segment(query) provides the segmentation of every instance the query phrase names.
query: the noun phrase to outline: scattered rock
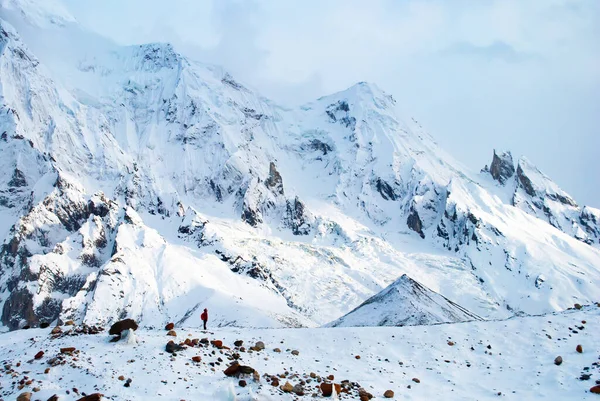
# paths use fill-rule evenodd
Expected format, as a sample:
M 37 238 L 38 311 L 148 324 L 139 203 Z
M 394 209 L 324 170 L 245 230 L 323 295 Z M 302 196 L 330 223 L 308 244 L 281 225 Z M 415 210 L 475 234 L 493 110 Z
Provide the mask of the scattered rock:
M 279 348 L 274 348 L 273 351 L 277 353 L 281 353 L 281 349 Z
M 126 378 L 122 375 L 118 377 L 119 382 L 120 381 L 124 381 L 125 379 Z
M 56 326 L 51 330 L 51 334 L 54 335 L 61 334 L 62 332 L 62 330 L 60 326 Z
M 451 341 L 449 341 L 446 343 L 450 346 L 454 346 L 455 344 L 455 342 Z
M 166 352 L 171 353 L 172 353 L 186 349 L 182 346 L 177 344 L 173 341 L 172 340 L 168 342 L 165 348 Z
M 292 392 L 299 396 L 303 396 L 304 394 L 304 387 L 302 384 L 298 383 L 299 384 L 294 385 L 292 389 Z
M 581 377 L 580 375 L 579 380 L 584 381 L 586 381 L 590 379 L 591 378 L 591 374 L 581 374 Z
M 234 342 L 234 346 L 239 347 L 241 347 L 243 344 L 243 340 L 237 340 Z
M 355 358 L 356 359 L 358 360 L 362 358 L 361 357 L 360 355 L 356 355 Z
M 54 395 L 50 397 L 47 401 L 58 401 L 59 399 L 58 395 L 54 394 Z
M 23 392 L 17 397 L 17 401 L 30 401 L 31 399 L 32 393 L 30 392 Z
M 169 330 L 171 331 L 168 331 L 167 335 L 169 336 L 173 336 L 176 337 L 177 335 L 175 331 L 173 330 Z
M 103 394 L 98 393 L 95 393 L 88 395 L 81 398 L 76 401 L 101 401 Z
M 563 360 L 564 359 L 560 356 L 557 356 L 554 361 L 554 364 L 557 365 L 557 366 L 562 364 Z
M 582 305 L 578 303 L 575 303 L 574 306 L 574 308 L 578 310 L 582 309 Z
M 201 357 L 199 356 L 196 356 L 192 357 L 192 359 L 193 361 L 198 363 L 201 362 Z
M 582 353 L 583 351 L 582 347 L 581 345 L 577 345 L 576 350 L 578 353 Z
M 171 322 L 169 323 L 165 326 L 165 330 L 170 331 L 174 329 L 174 323 Z
M 66 348 L 61 348 L 60 351 L 63 354 L 71 354 L 77 349 L 74 347 L 64 347 Z
M 597 386 L 594 386 L 590 388 L 590 392 L 596 394 L 600 394 L 600 385 L 595 385 Z
M 49 323 L 45 322 L 43 322 L 40 324 L 40 328 L 44 329 L 49 327 Z
M 324 397 L 331 397 L 331 396 L 333 392 L 333 385 L 330 383 L 321 383 L 319 387 Z
M 297 350 L 292 350 L 291 353 L 292 355 L 297 356 L 299 355 L 299 351 Z
M 278 387 L 279 386 L 279 382 L 278 379 L 274 379 L 271 381 L 271 385 L 274 387 Z
M 282 387 L 281 385 L 281 390 L 287 393 L 288 393 L 292 392 L 293 388 L 294 388 L 292 384 L 287 381 L 286 382 Z
M 420 383 L 420 379 L 416 378 L 413 378 L 412 381 L 416 383 Z
M 35 354 L 34 359 L 38 360 L 42 358 L 44 356 L 44 352 L 43 351 L 39 351 L 39 352 Z
M 131 378 L 128 378 L 125 383 L 124 386 L 125 387 L 130 387 L 132 380 Z
M 68 326 L 73 326 L 75 324 L 73 320 L 69 320 L 65 322 L 65 325 Z
M 386 398 L 393 398 L 394 396 L 394 392 L 392 390 L 388 390 L 384 392 L 383 396 Z
M 335 379 L 334 375 L 329 375 L 327 378 L 327 379 L 332 381 L 333 380 Z
M 582 324 L 586 324 L 587 323 L 586 320 L 582 320 L 581 322 Z
M 224 374 L 229 377 L 239 375 L 240 365 L 237 361 L 234 361 L 230 366 L 225 369 Z
M 257 343 L 256 341 L 255 347 L 254 345 L 255 350 L 260 351 L 265 349 L 265 345 L 264 342 L 260 341 L 258 341 Z
M 247 383 L 245 380 L 240 380 L 238 383 L 240 387 L 246 387 Z

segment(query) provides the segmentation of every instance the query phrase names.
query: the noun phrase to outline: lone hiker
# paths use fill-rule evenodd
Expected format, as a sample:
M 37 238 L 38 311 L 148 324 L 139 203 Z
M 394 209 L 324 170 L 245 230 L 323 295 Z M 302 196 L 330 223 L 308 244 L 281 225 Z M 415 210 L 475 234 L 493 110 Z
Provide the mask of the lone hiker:
M 207 330 L 208 312 L 207 308 L 206 307 L 201 315 L 201 319 L 203 322 L 204 330 Z

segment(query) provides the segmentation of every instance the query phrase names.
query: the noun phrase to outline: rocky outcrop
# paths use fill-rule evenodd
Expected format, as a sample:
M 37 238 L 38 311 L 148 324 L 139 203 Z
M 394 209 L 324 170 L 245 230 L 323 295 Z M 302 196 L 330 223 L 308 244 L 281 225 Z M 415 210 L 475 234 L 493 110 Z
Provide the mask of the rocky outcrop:
M 495 150 L 494 150 L 492 163 L 491 163 L 489 171 L 492 177 L 501 184 L 505 184 L 507 180 L 511 178 L 515 174 L 515 169 L 512 156 L 510 152 L 504 152 L 500 155 L 497 154 Z
M 422 222 L 417 211 L 416 210 L 412 210 L 409 214 L 407 218 L 407 224 L 410 229 L 418 233 L 421 237 L 421 238 L 425 238 L 425 234 L 423 232 Z
M 265 186 L 271 191 L 275 194 L 284 195 L 283 181 L 281 175 L 277 170 L 275 165 L 272 161 L 269 166 L 269 174 L 267 178 L 264 182 Z

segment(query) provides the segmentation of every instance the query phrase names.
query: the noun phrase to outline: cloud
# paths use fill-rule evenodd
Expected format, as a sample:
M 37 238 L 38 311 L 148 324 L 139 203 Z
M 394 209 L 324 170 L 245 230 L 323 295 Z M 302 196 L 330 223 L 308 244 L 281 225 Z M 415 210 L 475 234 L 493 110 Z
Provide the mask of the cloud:
M 516 63 L 535 60 L 542 60 L 541 56 L 535 53 L 518 51 L 512 46 L 505 42 L 497 40 L 488 45 L 478 45 L 468 42 L 458 42 L 446 49 L 443 53 L 448 55 L 474 57 L 489 61 L 498 60 L 502 60 L 509 63 Z

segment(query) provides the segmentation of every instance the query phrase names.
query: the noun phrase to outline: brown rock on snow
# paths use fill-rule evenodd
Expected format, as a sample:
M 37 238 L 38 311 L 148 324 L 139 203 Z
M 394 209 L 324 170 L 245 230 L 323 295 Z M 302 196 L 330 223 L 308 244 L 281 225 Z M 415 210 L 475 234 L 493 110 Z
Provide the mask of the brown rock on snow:
M 562 364 L 563 360 L 564 359 L 560 356 L 557 356 L 554 361 L 555 365 L 557 365 L 557 366 Z
M 173 337 L 177 336 L 176 332 L 173 330 L 169 330 L 171 331 L 168 331 L 167 335 L 170 336 L 175 336 Z
M 55 326 L 51 331 L 50 333 L 54 335 L 62 333 L 62 330 L 60 326 Z
M 596 394 L 600 394 L 600 385 L 596 385 L 596 386 L 590 388 L 590 392 Z
M 282 387 L 281 385 L 281 390 L 287 393 L 288 393 L 292 392 L 293 388 L 293 385 L 287 381 L 286 382 Z
M 330 383 L 321 383 L 319 387 L 324 397 L 331 397 L 331 396 L 333 392 L 333 385 Z
M 241 347 L 243 344 L 243 340 L 237 340 L 234 342 L 234 346 L 239 347 Z
M 193 361 L 198 363 L 201 362 L 201 357 L 199 356 L 196 356 L 192 357 L 192 359 Z
M 358 360 L 362 358 L 361 357 L 360 355 L 356 355 L 355 358 L 356 359 Z
M 299 355 L 299 351 L 297 350 L 292 350 L 291 353 L 292 355 L 297 356 Z
M 386 391 L 385 391 L 383 395 L 384 395 L 385 398 L 393 398 L 394 396 L 394 392 L 392 390 L 388 390 Z
M 581 345 L 577 345 L 576 350 L 578 353 L 582 353 L 583 351 L 582 347 Z
M 58 401 L 59 399 L 58 395 L 54 394 L 54 395 L 50 397 L 47 401 Z
M 239 374 L 240 366 L 240 364 L 236 361 L 230 365 L 230 366 L 225 369 L 224 374 L 229 377 L 234 376 Z
M 582 305 L 578 303 L 576 303 L 575 305 L 574 303 L 574 308 L 578 310 L 582 309 Z
M 76 401 L 101 401 L 103 394 L 98 393 L 95 393 L 88 395 L 81 398 Z
M 416 383 L 420 383 L 420 379 L 416 378 L 413 378 L 412 381 Z
M 112 335 L 119 335 L 124 331 L 128 329 L 137 330 L 138 326 L 136 322 L 132 319 L 124 319 L 113 324 L 109 330 L 109 334 Z
M 42 358 L 44 354 L 44 352 L 43 351 L 39 351 L 34 357 L 34 359 L 38 360 Z
M 245 387 L 247 384 L 248 383 L 244 380 L 240 380 L 238 383 L 240 387 Z
M 165 327 L 165 330 L 170 331 L 174 329 L 174 323 L 170 322 L 172 323 L 168 323 Z
M 30 401 L 31 399 L 32 393 L 30 392 L 23 392 L 25 393 L 21 393 L 17 398 L 17 401 Z
M 126 378 L 122 375 L 118 377 L 119 382 L 120 381 L 124 381 L 125 379 Z
M 68 326 L 73 326 L 75 324 L 73 320 L 69 320 L 65 322 L 65 325 Z
M 75 347 L 64 347 L 66 348 L 61 348 L 60 351 L 63 354 L 69 354 L 73 353 L 76 349 Z
M 456 344 L 452 341 L 448 341 L 447 343 L 449 346 L 453 346 Z
M 220 340 L 214 340 L 210 342 L 212 345 L 218 348 L 224 347 L 223 346 L 223 342 Z

